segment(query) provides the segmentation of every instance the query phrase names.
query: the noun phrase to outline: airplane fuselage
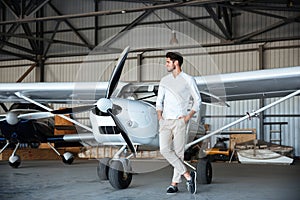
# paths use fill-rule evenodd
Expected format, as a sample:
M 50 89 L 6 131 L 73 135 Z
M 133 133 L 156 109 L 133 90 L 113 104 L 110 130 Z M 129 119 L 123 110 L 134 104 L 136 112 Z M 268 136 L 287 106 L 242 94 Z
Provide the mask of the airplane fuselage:
M 115 98 L 111 98 L 113 103 L 113 107 L 112 111 L 118 118 L 122 124 L 129 136 L 132 142 L 138 145 L 147 145 L 157 147 L 159 146 L 159 125 L 155 106 L 149 103 L 143 101 L 139 101 L 127 99 Z M 108 143 L 113 144 L 124 143 L 123 139 L 120 135 L 116 126 L 112 118 L 109 116 L 101 115 L 103 116 L 96 115 L 95 112 L 90 112 L 90 117 L 94 135 L 96 140 L 100 143 Z M 187 142 L 193 140 L 199 129 L 199 121 L 200 117 L 198 113 L 197 113 L 188 125 L 186 136 Z

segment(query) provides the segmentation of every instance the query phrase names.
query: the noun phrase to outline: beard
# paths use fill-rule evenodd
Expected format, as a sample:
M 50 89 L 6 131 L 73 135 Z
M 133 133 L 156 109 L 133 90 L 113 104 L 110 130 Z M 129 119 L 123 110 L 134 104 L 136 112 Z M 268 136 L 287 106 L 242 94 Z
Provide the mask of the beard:
M 170 72 L 171 72 L 176 69 L 175 65 L 173 63 L 172 68 L 167 68 L 167 71 Z

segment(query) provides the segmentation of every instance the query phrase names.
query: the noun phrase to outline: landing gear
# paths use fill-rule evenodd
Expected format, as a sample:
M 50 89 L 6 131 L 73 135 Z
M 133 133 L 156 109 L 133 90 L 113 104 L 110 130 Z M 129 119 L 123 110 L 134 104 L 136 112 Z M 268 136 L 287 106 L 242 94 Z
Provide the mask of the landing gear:
M 109 158 L 103 158 L 99 160 L 99 163 L 97 167 L 97 173 L 100 180 L 108 180 L 109 164 L 109 163 L 111 159 Z
M 74 159 L 74 157 L 72 153 L 68 152 L 67 152 L 63 154 L 62 157 L 63 163 L 71 165 L 73 163 Z
M 200 158 L 198 162 L 196 167 L 197 177 L 197 182 L 201 184 L 210 184 L 212 181 L 212 168 L 211 163 L 208 158 Z
M 74 159 L 74 157 L 72 153 L 68 152 L 67 152 L 62 155 L 57 151 L 53 145 L 52 146 L 50 142 L 49 142 L 47 143 L 50 148 L 51 146 L 51 148 L 56 154 L 62 158 L 63 163 L 71 165 L 73 163 Z
M 110 184 L 116 189 L 123 189 L 128 188 L 132 180 L 132 170 L 130 162 L 128 158 L 120 158 L 120 154 L 124 151 L 126 152 L 126 146 L 123 146 L 116 154 L 113 159 L 107 158 L 103 158 L 99 160 L 99 163 L 97 167 L 97 173 L 100 180 L 109 180 Z
M 202 184 L 210 184 L 212 181 L 212 168 L 211 163 L 207 157 L 203 158 L 200 158 L 198 162 L 196 167 L 193 166 L 189 163 L 185 161 L 184 162 L 185 164 L 191 168 L 196 171 L 197 175 L 197 183 Z
M 18 143 L 15 147 L 15 148 L 12 154 L 9 158 L 9 165 L 14 168 L 18 168 L 20 166 L 21 162 L 20 156 L 16 154 L 16 152 L 20 145 L 20 143 Z M 62 157 L 62 161 L 66 164 L 72 164 L 74 160 L 74 157 L 72 153 L 68 152 L 67 152 L 62 155 L 49 143 L 47 144 L 53 149 L 55 153 Z M 0 150 L 0 154 L 6 149 L 9 144 L 10 144 L 8 140 L 5 146 Z
M 18 143 L 15 148 L 12 154 L 9 158 L 9 165 L 13 168 L 18 168 L 20 166 L 21 162 L 20 156 L 17 155 L 16 152 L 19 147 L 20 143 Z
M 130 184 L 132 180 L 132 173 L 128 172 L 126 168 L 129 167 L 129 162 L 127 158 L 123 163 L 121 160 L 114 160 L 111 162 L 108 174 L 109 181 L 112 186 L 117 189 L 123 189 L 127 188 Z M 124 162 L 127 162 L 126 163 L 124 168 Z
M 18 168 L 20 166 L 21 162 L 20 156 L 19 156 L 15 154 L 16 155 L 11 155 L 9 158 L 9 165 L 13 168 Z

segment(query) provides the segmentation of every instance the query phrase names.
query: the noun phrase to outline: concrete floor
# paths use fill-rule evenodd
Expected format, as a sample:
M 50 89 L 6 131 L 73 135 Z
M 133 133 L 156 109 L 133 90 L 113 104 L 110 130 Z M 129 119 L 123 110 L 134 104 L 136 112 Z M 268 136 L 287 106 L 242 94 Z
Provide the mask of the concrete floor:
M 197 194 L 193 196 L 187 192 L 185 186 L 185 182 L 180 184 L 179 188 L 180 193 L 171 196 L 166 194 L 166 188 L 170 181 L 172 173 L 171 167 L 161 162 L 144 162 L 140 161 L 134 163 L 135 167 L 152 172 L 142 173 L 133 176 L 133 180 L 129 188 L 124 190 L 116 190 L 112 188 L 108 181 L 98 181 L 96 170 L 98 160 L 75 160 L 73 165 L 66 165 L 58 161 L 23 161 L 19 169 L 12 169 L 7 163 L 7 161 L 0 161 L 0 200 L 10 199 L 19 200 L 29 199 L 33 200 L 62 199 L 76 200 L 113 199 L 131 200 L 136 199 L 142 200 L 165 199 L 179 200 L 189 199 L 222 200 L 249 199 L 254 200 L 263 199 L 278 200 L 285 199 L 292 200 L 300 199 L 300 161 L 296 161 L 294 165 L 246 165 L 235 163 L 212 163 L 213 169 L 213 180 L 212 184 L 206 185 L 198 185 Z

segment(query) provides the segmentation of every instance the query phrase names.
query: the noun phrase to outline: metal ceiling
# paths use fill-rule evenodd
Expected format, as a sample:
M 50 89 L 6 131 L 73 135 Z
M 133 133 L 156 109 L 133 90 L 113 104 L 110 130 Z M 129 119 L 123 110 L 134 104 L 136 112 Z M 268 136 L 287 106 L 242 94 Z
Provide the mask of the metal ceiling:
M 231 1 L 227 0 L 185 0 L 181 1 L 177 0 L 152 0 L 126 0 L 109 2 L 116 3 L 120 2 L 137 3 L 142 7 L 132 8 L 125 8 L 121 10 L 99 10 L 99 4 L 102 0 L 94 0 L 93 12 L 83 13 L 64 14 L 51 0 L 0 0 L 0 61 L 5 57 L 10 56 L 10 60 L 17 59 L 26 59 L 38 64 L 50 57 L 56 57 L 48 53 L 50 46 L 54 44 L 60 44 L 67 45 L 71 48 L 75 46 L 83 47 L 87 50 L 69 54 L 59 55 L 63 56 L 85 55 L 99 43 L 97 35 L 100 29 L 111 28 L 113 26 L 102 26 L 98 22 L 98 17 L 105 15 L 118 15 L 126 13 L 143 12 L 140 16 L 129 24 L 113 25 L 125 27 L 112 40 L 107 42 L 106 46 L 125 31 L 134 28 L 135 26 L 143 24 L 142 20 L 154 11 L 157 10 L 167 9 L 173 13 L 180 17 L 180 19 L 175 19 L 170 22 L 180 22 L 185 21 L 192 24 L 197 27 L 204 30 L 215 37 L 219 39 L 220 43 L 208 44 L 203 44 L 203 46 L 213 46 L 275 41 L 292 40 L 300 40 L 300 33 L 293 38 L 289 37 L 276 36 L 266 39 L 253 39 L 257 36 L 264 33 L 292 23 L 300 23 L 300 2 L 295 0 L 235 0 Z M 250 33 L 243 35 L 233 35 L 232 17 L 239 17 L 239 12 L 247 12 L 265 16 L 277 19 L 277 22 L 259 30 L 254 30 Z M 205 9 L 209 15 L 207 18 L 213 21 L 220 31 L 217 32 L 200 23 L 198 19 L 206 20 L 203 16 L 195 17 L 190 17 L 180 11 L 179 7 L 187 7 L 190 6 L 197 6 Z M 81 18 L 87 18 L 90 17 L 95 17 L 95 26 L 91 27 L 75 27 L 70 21 L 70 19 Z M 54 39 L 56 32 L 69 31 L 70 29 L 81 42 L 73 42 Z M 90 30 L 94 31 L 94 43 L 88 42 L 82 30 Z M 293 18 L 271 13 L 274 11 L 284 11 L 293 13 Z M 53 21 L 57 23 L 52 30 L 45 31 L 45 22 Z M 46 5 L 51 8 L 56 15 L 47 16 L 44 11 Z M 69 30 L 59 30 L 58 27 L 61 21 L 68 25 Z M 167 22 L 159 19 L 158 21 L 147 22 L 147 24 L 159 24 Z M 27 46 L 23 46 L 18 43 L 18 40 L 25 40 L 30 44 Z M 72 4 L 72 1 L 64 1 L 65 4 Z M 7 16 L 13 16 L 13 19 L 7 19 Z M 23 34 L 16 32 L 21 29 Z M 46 32 L 48 37 L 44 36 Z M 49 33 L 52 35 L 50 38 Z M 34 29 L 32 28 L 34 23 Z

